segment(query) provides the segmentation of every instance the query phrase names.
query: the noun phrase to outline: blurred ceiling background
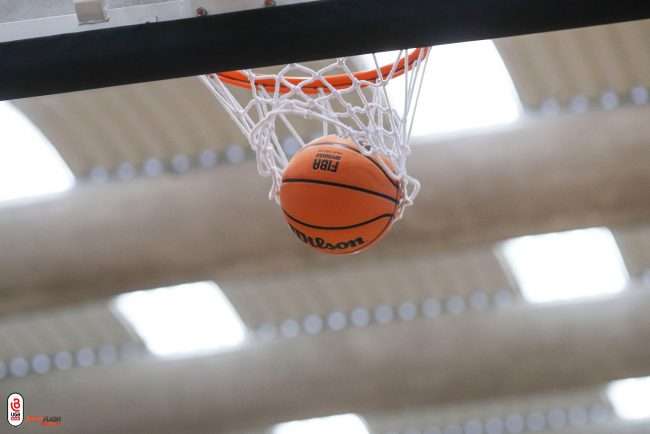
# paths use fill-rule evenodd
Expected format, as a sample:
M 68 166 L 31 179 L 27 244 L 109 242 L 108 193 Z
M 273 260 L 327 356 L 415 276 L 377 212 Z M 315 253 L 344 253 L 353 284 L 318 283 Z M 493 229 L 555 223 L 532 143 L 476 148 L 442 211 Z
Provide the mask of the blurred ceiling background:
M 3 392 L 19 391 L 27 397 L 28 414 L 61 415 L 68 433 L 253 433 L 338 432 L 383 434 L 650 433 L 650 387 L 644 377 L 650 374 L 650 143 L 648 20 L 456 46 L 450 60 L 434 50 L 431 66 L 440 87 L 451 87 L 451 100 L 438 88 L 425 89 L 423 96 L 451 112 L 455 106 L 493 111 L 515 100 L 516 115 L 440 131 L 414 137 L 411 171 L 424 185 L 416 204 L 377 249 L 350 258 L 326 257 L 308 250 L 291 236 L 276 206 L 267 200 L 268 180 L 257 176 L 254 157 L 237 129 L 197 77 L 12 101 L 3 108 L 30 121 L 59 155 L 28 154 L 22 167 L 6 157 L 6 168 L 17 166 L 22 177 L 41 181 L 49 195 L 13 197 L 0 205 L 0 386 Z M 489 89 L 486 59 L 497 59 L 512 83 L 493 94 L 479 95 L 472 86 Z M 65 168 L 60 186 L 41 167 L 46 160 Z M 445 65 L 466 81 L 444 82 Z M 290 424 L 284 422 L 342 414 L 346 416 Z M 440 119 L 425 110 L 423 123 Z

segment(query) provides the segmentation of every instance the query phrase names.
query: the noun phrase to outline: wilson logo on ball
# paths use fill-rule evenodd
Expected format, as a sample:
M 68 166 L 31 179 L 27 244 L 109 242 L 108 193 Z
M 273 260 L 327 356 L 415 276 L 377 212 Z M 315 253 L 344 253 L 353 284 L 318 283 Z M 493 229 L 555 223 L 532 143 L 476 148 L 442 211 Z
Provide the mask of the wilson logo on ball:
M 364 244 L 365 242 L 362 237 L 358 237 L 352 240 L 345 241 L 341 242 L 333 243 L 328 242 L 322 238 L 318 237 L 313 238 L 305 234 L 291 225 L 289 225 L 292 230 L 301 241 L 313 247 L 322 249 L 335 250 L 341 250 L 358 247 Z

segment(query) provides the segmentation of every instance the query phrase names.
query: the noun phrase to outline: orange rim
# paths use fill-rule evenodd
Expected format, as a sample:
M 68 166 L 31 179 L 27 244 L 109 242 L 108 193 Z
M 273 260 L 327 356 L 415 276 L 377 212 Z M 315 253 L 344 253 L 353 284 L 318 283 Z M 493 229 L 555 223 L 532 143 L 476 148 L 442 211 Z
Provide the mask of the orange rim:
M 347 88 L 352 85 L 352 78 L 346 74 L 334 74 L 334 75 L 323 76 L 323 80 L 314 80 L 309 77 L 297 77 L 293 76 L 285 77 L 286 81 L 296 86 L 306 82 L 300 89 L 307 94 L 317 94 L 321 89 L 325 92 L 329 92 L 328 84 L 338 90 Z M 217 73 L 222 81 L 234 86 L 251 90 L 252 83 L 244 72 L 240 70 Z M 393 69 L 394 65 L 393 63 L 382 66 L 379 70 L 373 69 L 352 73 L 357 80 L 363 81 L 375 82 L 379 79 L 381 73 L 381 79 L 388 77 Z M 255 79 L 254 83 L 256 87 L 263 87 L 270 93 L 275 92 L 276 86 L 276 80 L 275 76 Z M 418 48 L 406 57 L 409 68 L 419 60 L 421 52 L 425 58 L 428 53 L 429 48 Z M 403 56 L 399 62 L 393 73 L 392 78 L 398 77 L 404 74 L 406 70 L 405 65 L 405 59 Z M 281 83 L 279 89 L 280 93 L 288 93 L 292 89 Z

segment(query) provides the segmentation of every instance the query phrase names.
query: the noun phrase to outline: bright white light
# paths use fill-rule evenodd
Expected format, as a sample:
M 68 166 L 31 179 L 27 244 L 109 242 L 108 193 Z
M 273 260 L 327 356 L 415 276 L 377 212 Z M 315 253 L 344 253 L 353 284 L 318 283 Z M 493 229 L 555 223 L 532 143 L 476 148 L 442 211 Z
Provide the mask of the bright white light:
M 327 417 L 302 420 L 289 422 L 276 425 L 272 430 L 273 434 L 330 434 L 334 433 L 341 434 L 369 434 L 367 427 L 362 418 L 354 414 L 343 414 Z
M 549 302 L 616 293 L 624 289 L 628 276 L 620 251 L 611 232 L 605 228 L 586 229 L 517 238 L 503 243 L 503 252 L 524 296 L 530 302 Z
M 74 183 L 73 175 L 56 150 L 37 128 L 18 110 L 10 102 L 0 102 L 0 202 L 61 192 L 72 187 Z
M 608 390 L 608 396 L 618 416 L 623 419 L 633 420 L 644 419 L 650 419 L 650 376 L 643 378 L 636 378 L 617 381 L 610 383 Z
M 153 290 L 132 292 L 117 296 L 114 301 L 114 306 L 119 316 L 126 320 L 141 337 L 151 352 L 159 356 L 170 357 L 186 356 L 214 352 L 239 346 L 245 341 L 246 330 L 242 321 L 226 297 L 214 282 L 198 282 Z
M 431 48 L 429 59 L 421 94 L 416 111 L 412 133 L 413 137 L 457 132 L 462 130 L 489 127 L 511 123 L 519 118 L 521 110 L 519 99 L 510 76 L 493 42 L 488 40 L 437 46 Z M 402 76 L 387 86 L 391 105 L 400 112 L 403 110 L 405 90 Z M 377 61 L 383 65 L 395 62 L 397 52 L 377 53 Z M 371 67 L 375 66 L 372 56 L 366 56 L 364 62 Z

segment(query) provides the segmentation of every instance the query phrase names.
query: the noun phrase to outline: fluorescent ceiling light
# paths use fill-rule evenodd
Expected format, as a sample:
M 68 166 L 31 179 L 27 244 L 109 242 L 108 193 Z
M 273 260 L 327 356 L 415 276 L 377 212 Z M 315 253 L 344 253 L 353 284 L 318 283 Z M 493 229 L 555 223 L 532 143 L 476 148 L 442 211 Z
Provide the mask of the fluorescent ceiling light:
M 114 300 L 114 308 L 120 317 L 133 327 L 152 353 L 165 357 L 179 357 L 216 352 L 237 347 L 245 341 L 246 329 L 241 319 L 227 298 L 214 282 L 198 282 L 144 291 L 138 291 L 119 295 Z
M 616 293 L 624 289 L 628 279 L 628 275 L 619 249 L 611 232 L 605 228 L 586 229 L 517 238 L 503 243 L 502 251 L 525 298 L 531 302 L 550 302 Z
M 295 421 L 275 425 L 272 431 L 273 434 L 331 434 L 335 433 L 340 434 L 369 434 L 368 428 L 362 418 L 354 414 L 344 414 L 333 416 Z
M 464 130 L 489 127 L 512 123 L 519 118 L 521 111 L 520 102 L 510 75 L 492 40 L 480 41 L 436 46 L 431 48 L 423 85 L 414 120 L 415 122 L 412 133 L 414 137 L 458 132 Z M 403 76 L 388 85 L 387 89 L 392 106 L 399 111 L 403 110 L 405 88 L 403 84 Z M 382 64 L 394 63 L 398 52 L 377 53 L 377 61 Z M 368 66 L 374 68 L 375 64 L 372 56 L 364 56 L 363 62 Z
M 650 419 L 650 376 L 643 378 L 635 378 L 616 381 L 609 384 L 608 391 L 608 396 L 617 414 L 620 418 L 629 420 Z
M 43 134 L 11 103 L 0 101 L 0 202 L 62 192 L 72 187 L 74 183 L 74 178 L 71 172 L 56 150 Z

